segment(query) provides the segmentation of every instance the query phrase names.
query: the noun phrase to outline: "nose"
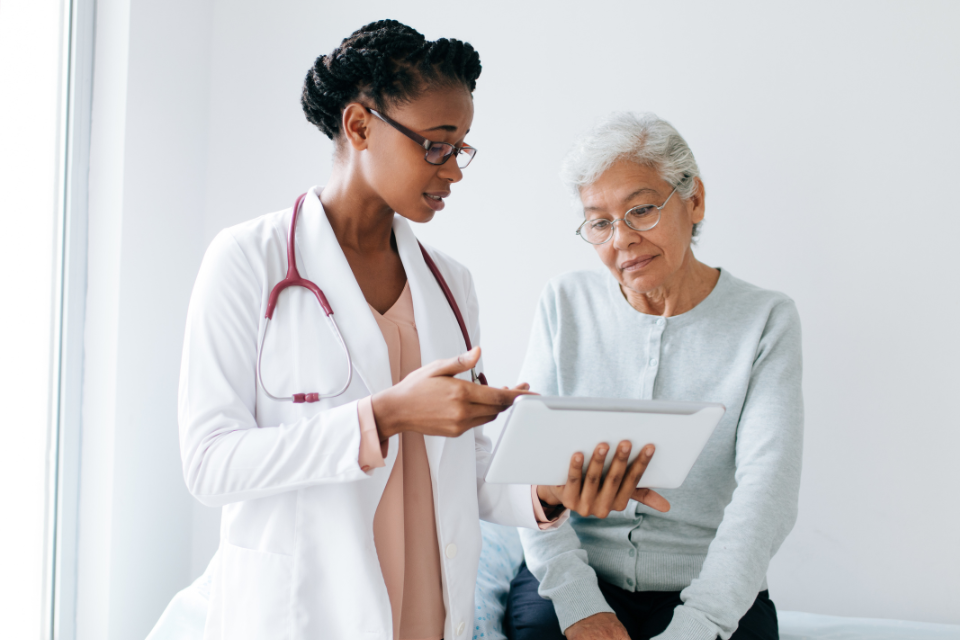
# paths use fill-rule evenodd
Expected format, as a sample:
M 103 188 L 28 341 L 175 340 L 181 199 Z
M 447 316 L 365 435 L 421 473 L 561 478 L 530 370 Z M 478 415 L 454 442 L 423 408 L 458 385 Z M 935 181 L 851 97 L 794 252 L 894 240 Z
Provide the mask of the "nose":
M 451 156 L 444 164 L 439 167 L 438 176 L 451 183 L 456 183 L 462 180 L 463 172 L 457 163 L 457 159 L 455 156 Z
M 613 222 L 613 237 L 611 243 L 615 249 L 622 250 L 627 248 L 632 244 L 642 240 L 642 235 L 638 232 L 627 225 L 623 219 L 618 219 Z

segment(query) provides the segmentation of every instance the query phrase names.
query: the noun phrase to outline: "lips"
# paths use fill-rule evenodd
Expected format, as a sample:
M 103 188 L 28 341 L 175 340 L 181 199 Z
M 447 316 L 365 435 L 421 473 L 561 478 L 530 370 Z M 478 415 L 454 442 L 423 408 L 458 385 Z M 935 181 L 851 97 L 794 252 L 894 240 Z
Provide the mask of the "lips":
M 641 270 L 651 263 L 657 256 L 646 255 L 641 257 L 626 261 L 619 265 L 621 271 L 628 272 Z
M 445 204 L 443 199 L 449 196 L 451 192 L 423 192 L 423 198 L 427 205 L 428 206 L 435 211 L 439 211 L 444 208 Z

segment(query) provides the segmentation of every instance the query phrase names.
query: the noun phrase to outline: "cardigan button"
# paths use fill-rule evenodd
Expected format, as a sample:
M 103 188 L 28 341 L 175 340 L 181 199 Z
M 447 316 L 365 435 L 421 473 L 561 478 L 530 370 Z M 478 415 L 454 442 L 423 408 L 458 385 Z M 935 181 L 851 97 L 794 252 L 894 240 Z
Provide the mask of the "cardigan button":
M 464 622 L 460 622 L 457 627 L 456 630 L 456 635 L 462 635 L 465 629 L 465 624 Z
M 457 554 L 458 549 L 455 544 L 451 543 L 446 546 L 445 550 L 445 554 L 448 559 L 453 559 Z

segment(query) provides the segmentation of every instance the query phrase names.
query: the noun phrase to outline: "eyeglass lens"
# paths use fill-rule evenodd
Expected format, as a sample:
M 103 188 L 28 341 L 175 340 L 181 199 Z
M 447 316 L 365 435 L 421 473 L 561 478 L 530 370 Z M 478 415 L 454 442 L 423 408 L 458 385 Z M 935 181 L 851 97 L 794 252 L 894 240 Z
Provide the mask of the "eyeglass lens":
M 455 147 L 447 143 L 433 143 L 427 151 L 425 157 L 426 161 L 431 164 L 438 165 L 444 164 L 455 151 Z M 471 162 L 476 152 L 474 148 L 465 146 L 461 148 L 456 160 L 459 167 L 464 168 Z
M 652 229 L 659 221 L 660 209 L 653 205 L 643 205 L 630 209 L 624 216 L 624 222 L 632 229 L 638 231 L 646 231 Z M 607 241 L 613 234 L 615 224 L 613 220 L 602 219 L 586 220 L 581 229 L 581 235 L 589 242 L 595 244 L 601 244 Z

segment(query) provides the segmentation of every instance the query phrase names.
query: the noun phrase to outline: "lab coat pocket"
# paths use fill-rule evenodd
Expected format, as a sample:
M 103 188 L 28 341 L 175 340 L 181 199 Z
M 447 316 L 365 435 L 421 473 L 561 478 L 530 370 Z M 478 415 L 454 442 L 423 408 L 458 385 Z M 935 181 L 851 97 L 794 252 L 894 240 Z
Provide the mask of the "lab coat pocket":
M 222 623 L 222 637 L 232 640 L 282 640 L 292 638 L 293 557 L 285 555 L 248 549 L 225 543 L 222 547 L 223 602 L 228 603 Z

